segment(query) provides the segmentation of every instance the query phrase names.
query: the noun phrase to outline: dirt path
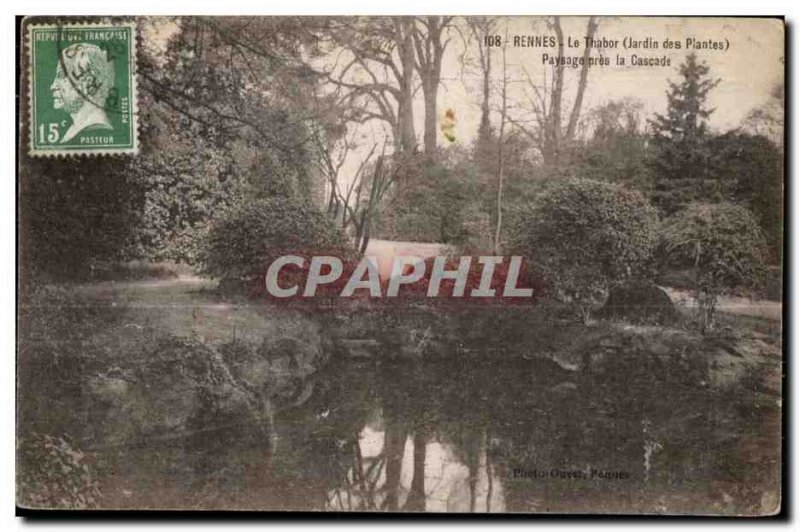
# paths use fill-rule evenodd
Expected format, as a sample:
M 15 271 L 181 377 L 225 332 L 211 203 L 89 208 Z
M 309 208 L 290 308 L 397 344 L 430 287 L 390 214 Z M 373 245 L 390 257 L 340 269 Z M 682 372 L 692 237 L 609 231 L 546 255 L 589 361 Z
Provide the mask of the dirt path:
M 104 282 L 81 285 L 78 291 L 101 304 L 125 309 L 125 327 L 134 329 L 146 326 L 165 333 L 197 337 L 207 341 L 227 341 L 234 337 L 242 339 L 246 337 L 261 338 L 264 330 L 268 328 L 267 310 L 264 306 L 220 300 L 212 290 L 217 286 L 215 281 L 194 276 L 181 276 L 175 279 Z
M 731 296 L 722 296 L 718 304 L 717 310 L 724 313 L 763 318 L 776 321 L 782 321 L 782 303 L 773 301 L 763 300 L 756 300 L 747 298 Z M 675 304 L 688 308 L 694 308 L 697 304 L 695 298 L 688 291 L 662 287 Z
M 105 282 L 82 285 L 78 291 L 107 304 L 124 306 L 136 321 L 142 320 L 168 330 L 179 331 L 193 331 L 201 336 L 216 340 L 223 336 L 231 336 L 235 328 L 243 332 L 264 323 L 264 315 L 251 305 L 219 301 L 211 292 L 217 284 L 213 281 L 195 276 L 181 276 L 175 279 Z M 380 275 L 386 279 L 390 273 L 392 260 L 394 256 L 414 256 L 422 259 L 447 252 L 446 246 L 435 244 L 372 240 L 366 255 L 378 257 Z M 775 321 L 782 321 L 782 302 L 755 300 L 740 297 L 726 296 L 722 297 L 717 310 L 723 313 L 769 319 Z M 689 292 L 670 288 L 663 288 L 675 304 L 690 309 L 696 306 L 696 302 Z

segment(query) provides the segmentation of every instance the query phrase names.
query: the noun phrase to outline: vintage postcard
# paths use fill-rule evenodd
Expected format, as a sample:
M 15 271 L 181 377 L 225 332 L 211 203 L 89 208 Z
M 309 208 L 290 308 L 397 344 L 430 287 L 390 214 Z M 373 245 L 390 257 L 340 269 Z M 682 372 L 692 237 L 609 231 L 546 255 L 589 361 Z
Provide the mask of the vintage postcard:
M 17 460 L 17 512 L 64 510 L 220 510 L 224 511 L 774 516 L 783 510 L 783 342 L 785 30 L 782 18 L 538 16 L 443 16 L 389 17 L 26 17 L 19 20 Z

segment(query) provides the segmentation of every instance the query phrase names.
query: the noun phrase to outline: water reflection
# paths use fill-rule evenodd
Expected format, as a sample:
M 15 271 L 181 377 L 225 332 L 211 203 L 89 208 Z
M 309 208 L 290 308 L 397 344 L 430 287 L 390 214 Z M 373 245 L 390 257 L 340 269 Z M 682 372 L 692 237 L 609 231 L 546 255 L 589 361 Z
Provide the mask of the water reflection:
M 343 485 L 330 491 L 325 509 L 332 510 L 367 510 L 457 512 L 500 512 L 504 510 L 504 501 L 500 482 L 492 468 L 488 447 L 477 453 L 467 462 L 462 461 L 451 444 L 409 436 L 405 440 L 402 450 L 394 455 L 395 462 L 390 473 L 386 468 L 388 454 L 395 449 L 386 446 L 386 431 L 369 425 L 361 431 L 358 444 L 362 454 L 361 461 L 350 469 Z M 387 483 L 387 476 L 393 480 Z
M 280 413 L 276 422 L 283 446 L 276 448 L 276 465 L 295 472 L 304 469 L 313 476 L 325 470 L 329 475 L 322 510 L 474 512 L 530 511 L 537 503 L 532 494 L 548 495 L 548 491 L 566 496 L 606 488 L 597 478 L 571 481 L 550 477 L 551 471 L 621 470 L 629 476 L 626 489 L 639 482 L 642 442 L 637 409 L 628 408 L 623 420 L 610 417 L 604 433 L 585 437 L 595 423 L 583 416 L 589 413 L 596 419 L 604 416 L 599 405 L 578 393 L 581 377 L 547 360 L 519 361 L 511 368 L 462 358 L 452 358 L 434 362 L 338 363 L 317 375 L 315 393 L 304 406 Z M 531 471 L 546 471 L 547 478 L 531 478 Z M 286 455 L 296 454 L 306 448 L 304 456 L 289 460 Z
M 731 398 L 702 387 L 690 374 L 678 372 L 634 351 L 631 358 L 608 359 L 600 372 L 571 371 L 548 359 L 469 355 L 432 357 L 428 360 L 335 359 L 312 376 L 313 393 L 300 405 L 276 407 L 268 432 L 247 420 L 212 433 L 206 428 L 181 446 L 149 446 L 121 457 L 125 470 L 115 478 L 138 478 L 139 486 L 123 486 L 139 498 L 113 500 L 113 506 L 162 507 L 165 499 L 176 507 L 242 509 L 420 512 L 585 512 L 708 511 L 710 498 L 717 498 L 732 508 L 759 503 L 760 483 L 746 483 L 747 475 L 759 474 L 741 453 L 743 437 L 762 431 L 763 419 L 732 403 Z

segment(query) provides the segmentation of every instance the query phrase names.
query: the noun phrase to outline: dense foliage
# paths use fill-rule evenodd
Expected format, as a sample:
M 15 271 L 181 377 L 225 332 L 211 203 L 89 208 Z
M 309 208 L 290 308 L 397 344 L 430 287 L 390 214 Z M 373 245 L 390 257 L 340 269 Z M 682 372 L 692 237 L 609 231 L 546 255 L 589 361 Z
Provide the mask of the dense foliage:
M 132 160 L 111 157 L 33 160 L 23 155 L 20 178 L 20 206 L 23 216 L 20 222 L 20 258 L 25 276 L 22 281 L 42 277 L 57 280 L 89 276 L 93 261 L 128 259 L 126 247 L 140 228 L 139 220 L 144 201 L 143 191 L 131 170 Z
M 718 298 L 726 289 L 755 287 L 763 280 L 765 259 L 765 244 L 763 236 L 753 215 L 744 207 L 728 203 L 711 204 L 693 203 L 683 211 L 667 219 L 664 224 L 663 237 L 669 259 L 674 266 L 693 268 L 695 272 L 695 290 L 700 314 L 700 324 L 703 329 L 713 326 L 713 314 Z
M 344 236 L 319 209 L 306 200 L 282 197 L 252 200 L 244 200 L 218 213 L 211 224 L 201 257 L 203 272 L 216 279 L 250 279 L 263 274 L 271 262 L 277 257 L 288 254 L 344 252 L 347 248 Z
M 477 139 L 468 149 L 455 146 L 440 151 L 436 160 L 427 166 L 404 173 L 403 178 L 392 191 L 381 214 L 378 232 L 380 238 L 407 241 L 439 242 L 454 245 L 474 253 L 492 250 L 493 227 L 497 218 L 498 162 L 497 158 L 498 138 L 489 131 L 484 138 Z M 528 141 L 520 134 L 508 134 L 504 140 L 504 172 L 502 209 L 504 218 L 517 208 L 530 202 L 547 177 L 540 175 Z
M 389 239 L 407 241 L 436 242 L 458 245 L 467 245 L 473 236 L 469 223 L 479 216 L 481 193 L 481 186 L 475 165 L 470 164 L 469 155 L 465 150 L 448 150 L 442 154 L 442 159 L 426 167 L 416 166 L 405 171 L 393 190 L 382 215 L 378 229 L 380 237 Z
M 457 118 L 455 140 L 431 144 L 429 109 L 425 113 L 425 150 L 417 145 L 413 107 L 419 73 L 414 68 L 414 51 L 398 41 L 391 20 L 319 19 L 167 18 L 144 18 L 141 29 L 147 35 L 140 59 L 140 153 L 134 157 L 39 160 L 20 155 L 20 270 L 26 278 L 99 278 L 97 271 L 116 261 L 135 259 L 187 263 L 216 278 L 241 279 L 263 273 L 264 262 L 272 252 L 344 247 L 364 253 L 370 238 L 446 243 L 477 254 L 489 251 L 503 255 L 520 245 L 533 255 L 557 295 L 577 301 L 597 300 L 613 283 L 641 272 L 651 252 L 654 214 L 641 196 L 648 197 L 664 216 L 682 212 L 691 201 L 729 202 L 751 210 L 751 229 L 765 234 L 771 264 L 781 261 L 783 152 L 774 135 L 711 131 L 709 98 L 718 83 L 709 66 L 690 53 L 668 87 L 666 112 L 649 116 L 636 98 L 610 100 L 567 116 L 563 109 L 536 108 L 536 98 L 526 101 L 514 90 L 484 88 L 480 132 L 466 132 Z M 320 69 L 346 44 L 365 73 L 402 53 L 411 60 L 383 83 L 364 83 L 370 77 Z M 755 132 L 754 120 L 781 131 L 782 91 L 777 86 L 766 108 L 753 110 L 744 126 Z M 360 128 L 374 119 L 389 126 L 385 140 Z M 498 75 L 500 56 L 480 64 L 485 81 Z M 510 99 L 501 112 L 500 92 Z M 327 218 L 313 205 L 328 206 Z
M 574 174 L 579 177 L 622 184 L 649 194 L 652 190 L 652 172 L 647 163 L 647 155 L 648 137 L 642 129 L 643 104 L 637 100 L 628 98 L 620 100 L 613 100 L 587 112 L 586 124 L 592 133 L 584 144 L 576 148 Z
M 95 507 L 100 496 L 99 483 L 93 477 L 87 464 L 86 455 L 72 446 L 66 439 L 45 434 L 34 434 L 20 440 L 19 457 L 22 466 L 19 480 L 20 502 L 25 506 L 44 509 L 90 509 Z
M 666 115 L 656 114 L 650 124 L 652 129 L 653 157 L 649 160 L 656 178 L 653 202 L 666 213 L 672 213 L 692 201 L 700 198 L 710 201 L 720 197 L 720 180 L 715 176 L 712 162 L 713 154 L 709 141 L 708 119 L 714 110 L 705 104 L 709 93 L 720 82 L 709 77 L 709 66 L 698 61 L 696 55 L 690 54 L 679 68 L 680 82 L 671 82 L 667 94 L 668 105 Z
M 598 181 L 570 179 L 554 185 L 540 197 L 528 214 L 518 222 L 514 247 L 528 257 L 549 284 L 551 295 L 577 303 L 586 317 L 590 304 L 601 299 L 612 286 L 624 280 L 644 273 L 649 265 L 656 242 L 657 217 L 655 210 L 641 193 Z
M 139 63 L 139 99 L 140 153 L 131 157 L 82 157 L 39 160 L 21 154 L 20 194 L 23 217 L 20 227 L 21 258 L 26 278 L 71 279 L 90 277 L 96 263 L 131 259 L 170 260 L 193 264 L 197 260 L 198 243 L 211 217 L 243 195 L 260 197 L 292 195 L 311 199 L 317 191 L 311 172 L 309 147 L 306 142 L 310 122 L 293 98 L 308 94 L 312 83 L 291 67 L 299 53 L 296 41 L 301 38 L 293 19 L 262 19 L 265 33 L 258 40 L 282 55 L 277 61 L 252 51 L 250 58 L 237 52 L 240 32 L 256 30 L 237 18 L 217 21 L 195 19 L 143 20 L 143 31 L 166 32 L 169 36 L 162 49 L 143 48 Z M 150 23 L 166 27 L 149 28 Z
M 770 251 L 770 260 L 774 263 L 779 262 L 782 255 L 783 231 L 783 154 L 776 144 L 765 137 L 737 132 L 730 132 L 714 138 L 713 143 L 716 155 L 715 168 L 721 180 L 727 181 L 728 196 L 733 201 L 747 208 L 751 211 L 764 234 Z

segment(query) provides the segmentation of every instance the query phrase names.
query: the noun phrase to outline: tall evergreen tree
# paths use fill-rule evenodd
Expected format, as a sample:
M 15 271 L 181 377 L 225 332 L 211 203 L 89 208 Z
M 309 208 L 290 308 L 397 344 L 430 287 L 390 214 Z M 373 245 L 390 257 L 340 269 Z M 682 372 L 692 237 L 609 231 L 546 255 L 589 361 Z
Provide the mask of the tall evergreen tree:
M 650 124 L 653 135 L 653 155 L 650 160 L 655 177 L 654 203 L 669 215 L 693 200 L 714 201 L 722 194 L 722 184 L 715 175 L 707 121 L 714 110 L 706 106 L 706 100 L 710 91 L 719 84 L 719 79 L 712 79 L 709 75 L 709 67 L 704 63 L 699 62 L 693 52 L 679 68 L 680 82 L 670 82 L 667 93 L 668 107 L 665 115 L 657 114 Z

